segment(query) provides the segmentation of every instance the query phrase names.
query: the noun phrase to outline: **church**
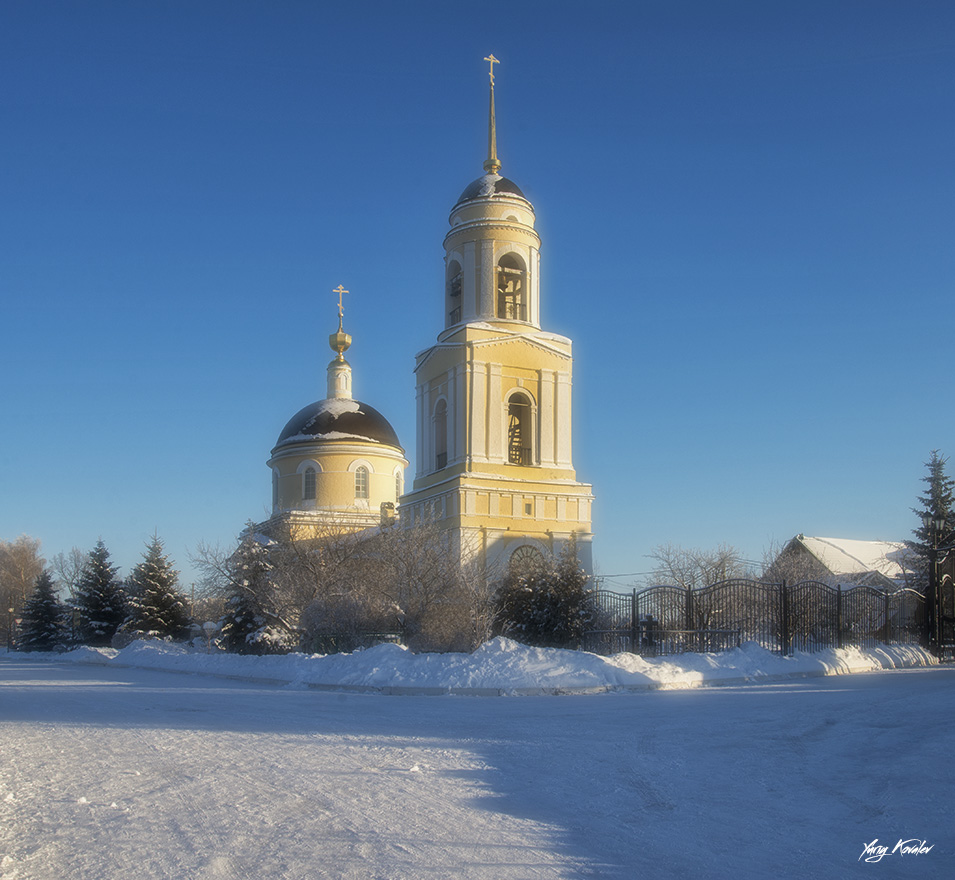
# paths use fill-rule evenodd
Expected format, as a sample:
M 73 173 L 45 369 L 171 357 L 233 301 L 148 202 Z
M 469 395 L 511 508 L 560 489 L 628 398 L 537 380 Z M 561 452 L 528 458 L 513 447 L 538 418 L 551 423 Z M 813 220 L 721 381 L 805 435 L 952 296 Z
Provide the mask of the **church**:
M 577 481 L 572 459 L 572 340 L 541 328 L 541 240 L 535 229 L 535 210 L 516 183 L 502 175 L 497 146 L 494 83 L 494 56 L 490 56 L 488 151 L 483 174 L 466 187 L 451 209 L 445 248 L 445 290 L 435 292 L 434 313 L 440 328 L 435 343 L 415 356 L 416 394 L 415 477 L 410 491 L 403 492 L 404 452 L 392 427 L 376 409 L 351 397 L 351 369 L 343 355 L 352 340 L 344 331 L 339 287 L 339 328 L 329 339 L 336 356 L 328 366 L 327 397 L 301 410 L 284 427 L 268 461 L 273 476 L 272 518 L 261 527 L 266 534 L 276 534 L 280 527 L 293 537 L 311 537 L 330 519 L 354 530 L 391 523 L 396 513 L 402 528 L 428 522 L 450 532 L 459 558 L 479 558 L 491 572 L 558 552 L 574 537 L 581 566 L 592 572 L 591 485 Z
M 306 540 L 320 537 L 331 530 L 355 532 L 381 525 L 393 525 L 397 501 L 402 493 L 405 470 L 409 464 L 392 426 L 377 409 L 352 397 L 352 368 L 343 355 L 353 342 L 351 336 L 344 332 L 342 294 L 349 292 L 339 285 L 339 329 L 328 338 L 335 356 L 327 367 L 326 397 L 301 409 L 284 425 L 267 464 L 272 472 L 272 517 L 256 529 L 267 537 Z

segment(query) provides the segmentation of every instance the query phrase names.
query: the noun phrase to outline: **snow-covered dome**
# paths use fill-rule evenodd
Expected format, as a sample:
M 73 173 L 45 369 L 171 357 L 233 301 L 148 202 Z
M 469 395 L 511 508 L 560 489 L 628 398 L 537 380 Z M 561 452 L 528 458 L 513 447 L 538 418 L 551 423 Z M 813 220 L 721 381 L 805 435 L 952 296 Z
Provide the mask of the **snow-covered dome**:
M 278 439 L 275 450 L 297 443 L 309 443 L 340 440 L 372 442 L 401 449 L 396 432 L 384 416 L 370 405 L 351 398 L 334 398 L 320 400 L 305 407 L 289 420 Z
M 477 199 L 488 198 L 493 198 L 497 196 L 516 197 L 529 201 L 517 185 L 512 181 L 496 173 L 491 172 L 484 175 L 471 183 L 464 191 L 456 203 L 455 207 L 465 202 Z

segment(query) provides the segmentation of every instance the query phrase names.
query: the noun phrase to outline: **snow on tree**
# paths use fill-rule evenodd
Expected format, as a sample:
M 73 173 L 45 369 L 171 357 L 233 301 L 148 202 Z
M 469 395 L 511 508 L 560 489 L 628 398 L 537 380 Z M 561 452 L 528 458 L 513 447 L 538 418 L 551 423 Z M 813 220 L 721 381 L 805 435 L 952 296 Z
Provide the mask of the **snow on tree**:
M 67 619 L 67 610 L 57 594 L 56 588 L 49 572 L 45 570 L 36 579 L 34 590 L 23 606 L 21 628 L 17 643 L 20 650 L 33 651 L 51 651 L 66 645 L 68 640 Z
M 120 630 L 136 638 L 178 639 L 185 636 L 190 622 L 186 598 L 178 589 L 178 574 L 165 554 L 162 541 L 155 535 L 147 547 L 143 560 L 134 567 L 128 579 L 127 616 Z
M 279 614 L 276 607 L 272 564 L 267 547 L 260 542 L 249 527 L 238 548 L 229 559 L 225 567 L 230 586 L 230 594 L 226 604 L 226 611 L 220 622 L 220 642 L 227 650 L 242 654 L 261 654 L 286 653 L 296 647 L 297 639 L 292 628 Z
M 926 493 L 918 497 L 920 506 L 911 510 L 922 518 L 927 515 L 934 520 L 943 519 L 946 524 L 945 528 L 935 536 L 937 545 L 944 546 L 951 543 L 955 537 L 955 481 L 946 474 L 945 467 L 949 459 L 942 456 L 938 450 L 933 450 L 929 461 L 924 464 L 928 472 L 922 479 L 928 486 Z M 922 522 L 913 532 L 915 540 L 905 542 L 916 557 L 914 564 L 916 582 L 912 585 L 918 588 L 927 589 L 929 581 L 929 561 L 933 535 L 933 527 Z
M 576 541 L 572 538 L 564 547 L 558 559 L 544 558 L 507 571 L 498 594 L 497 630 L 501 633 L 525 644 L 544 647 L 577 647 L 595 615 L 587 584 L 590 577 L 581 569 L 577 556 Z
M 117 568 L 110 564 L 110 555 L 103 541 L 99 540 L 87 557 L 79 576 L 75 589 L 74 606 L 78 613 L 78 636 L 84 644 L 95 646 L 108 646 L 127 613 L 125 591 L 116 576 Z

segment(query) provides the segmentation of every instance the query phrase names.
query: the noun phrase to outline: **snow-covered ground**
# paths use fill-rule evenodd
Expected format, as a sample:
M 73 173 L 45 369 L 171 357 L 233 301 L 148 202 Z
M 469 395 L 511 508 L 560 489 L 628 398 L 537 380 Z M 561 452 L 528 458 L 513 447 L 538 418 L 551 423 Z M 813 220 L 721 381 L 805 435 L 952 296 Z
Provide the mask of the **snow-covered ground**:
M 7 880 L 158 878 L 608 878 L 736 878 L 951 877 L 955 860 L 951 799 L 955 786 L 955 668 L 914 666 L 924 657 L 917 648 L 832 652 L 783 660 L 749 646 L 733 653 L 652 660 L 528 649 L 500 640 L 473 655 L 414 655 L 390 645 L 346 657 L 237 658 L 138 644 L 119 653 L 82 651 L 60 656 L 0 654 L 0 879 Z M 921 855 L 888 853 L 878 862 L 864 862 L 863 848 L 916 838 L 932 849 Z M 614 692 L 482 698 L 425 695 L 460 688 L 479 694 L 618 689 Z M 907 666 L 869 674 L 820 676 L 818 672 Z M 382 688 L 417 690 L 418 695 L 384 696 Z

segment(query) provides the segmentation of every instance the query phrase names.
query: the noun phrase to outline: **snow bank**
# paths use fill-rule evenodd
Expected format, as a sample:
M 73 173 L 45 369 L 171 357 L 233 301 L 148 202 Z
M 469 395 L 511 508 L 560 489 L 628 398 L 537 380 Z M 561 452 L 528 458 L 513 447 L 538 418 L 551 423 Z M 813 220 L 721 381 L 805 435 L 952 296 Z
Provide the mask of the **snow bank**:
M 665 688 L 683 688 L 775 680 L 792 677 L 841 674 L 936 664 L 935 658 L 921 647 L 896 645 L 867 649 L 853 647 L 780 657 L 751 642 L 734 650 L 716 654 L 687 654 L 652 659 L 626 653 L 608 657 L 567 650 L 528 647 L 508 639 L 496 638 L 470 654 L 414 654 L 404 647 L 388 644 L 349 654 L 324 655 L 242 656 L 220 652 L 206 653 L 178 645 L 152 641 L 137 641 L 122 650 L 83 647 L 64 654 L 30 654 L 30 658 L 216 675 L 244 680 L 329 689 L 343 688 L 395 694 L 459 694 L 482 695 L 588 693 Z

